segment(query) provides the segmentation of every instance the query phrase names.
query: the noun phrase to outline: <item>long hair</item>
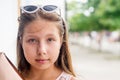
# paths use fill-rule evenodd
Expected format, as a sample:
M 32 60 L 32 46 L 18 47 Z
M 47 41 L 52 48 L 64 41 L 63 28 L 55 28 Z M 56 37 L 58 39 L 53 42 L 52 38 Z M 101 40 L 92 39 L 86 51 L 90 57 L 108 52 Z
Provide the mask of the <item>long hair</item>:
M 61 46 L 59 56 L 56 62 L 55 61 L 55 66 L 58 67 L 67 73 L 71 74 L 71 75 L 75 76 L 75 74 L 73 70 L 71 58 L 70 53 L 68 46 L 68 34 L 67 34 L 68 32 L 67 27 L 64 20 L 61 17 L 61 16 L 55 13 L 45 13 L 44 11 L 40 10 L 39 10 L 34 13 L 22 13 L 18 20 L 19 21 L 19 25 L 17 39 L 17 63 L 19 72 L 23 75 L 28 72 L 29 72 L 30 68 L 30 65 L 25 58 L 23 49 L 21 43 L 22 38 L 24 34 L 24 29 L 26 26 L 27 25 L 33 21 L 38 19 L 41 18 L 49 21 L 58 22 L 58 26 L 57 26 L 59 30 L 60 36 L 61 37 L 63 38 L 63 42 Z

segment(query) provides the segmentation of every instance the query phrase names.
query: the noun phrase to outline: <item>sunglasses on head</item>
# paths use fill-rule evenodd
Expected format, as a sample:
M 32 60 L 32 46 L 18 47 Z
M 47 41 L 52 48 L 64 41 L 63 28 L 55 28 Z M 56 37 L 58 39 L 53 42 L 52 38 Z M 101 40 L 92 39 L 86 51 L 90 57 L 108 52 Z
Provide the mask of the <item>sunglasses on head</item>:
M 60 10 L 56 5 L 47 5 L 41 6 L 37 5 L 39 6 L 33 5 L 26 5 L 28 6 L 24 6 L 20 9 L 22 9 L 22 13 L 34 13 L 40 9 L 45 12 L 50 13 L 54 13 L 54 12 L 60 15 L 61 15 Z

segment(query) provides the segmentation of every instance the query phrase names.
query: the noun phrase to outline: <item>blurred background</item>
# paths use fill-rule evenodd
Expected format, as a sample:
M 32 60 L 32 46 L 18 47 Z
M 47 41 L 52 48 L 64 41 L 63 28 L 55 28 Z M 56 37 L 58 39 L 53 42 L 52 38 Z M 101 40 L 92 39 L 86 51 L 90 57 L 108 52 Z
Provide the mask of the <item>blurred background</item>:
M 16 65 L 16 39 L 18 26 L 18 22 L 17 19 L 20 14 L 19 11 L 21 6 L 29 4 L 41 5 L 50 4 L 56 5 L 60 7 L 61 9 L 62 16 L 66 21 L 68 26 L 69 36 L 69 44 L 73 62 L 73 66 L 76 73 L 80 80 L 120 80 L 120 8 L 119 10 L 120 6 L 119 0 L 8 0 L 4 0 L 0 1 L 0 10 L 1 8 L 0 15 L 0 24 L 1 22 L 0 29 L 0 51 L 5 52 L 6 54 L 12 62 Z

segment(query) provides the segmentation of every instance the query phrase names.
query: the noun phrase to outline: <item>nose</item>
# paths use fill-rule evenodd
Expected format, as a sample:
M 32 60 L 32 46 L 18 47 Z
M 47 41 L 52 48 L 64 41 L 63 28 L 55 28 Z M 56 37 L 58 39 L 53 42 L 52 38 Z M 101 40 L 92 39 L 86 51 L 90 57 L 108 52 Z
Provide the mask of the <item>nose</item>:
M 37 51 L 38 55 L 45 55 L 46 53 L 46 44 L 44 42 L 40 42 L 38 45 L 38 47 Z

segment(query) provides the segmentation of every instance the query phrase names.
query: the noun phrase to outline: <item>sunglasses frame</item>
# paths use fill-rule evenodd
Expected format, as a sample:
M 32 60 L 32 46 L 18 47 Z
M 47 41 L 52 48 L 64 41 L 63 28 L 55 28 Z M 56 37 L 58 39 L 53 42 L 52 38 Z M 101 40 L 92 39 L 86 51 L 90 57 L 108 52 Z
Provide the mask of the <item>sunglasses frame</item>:
M 61 15 L 61 12 L 59 7 L 55 5 L 40 5 L 42 6 L 38 5 L 28 5 L 21 7 L 21 11 L 22 9 L 21 13 L 30 13 L 28 14 L 34 13 L 38 11 L 40 9 L 45 12 L 48 13 L 54 13 L 54 12 L 60 15 Z M 36 7 L 36 9 L 32 11 L 28 11 L 23 8 L 25 7 L 29 7 L 32 6 Z M 55 6 L 56 8 L 50 11 L 45 10 L 44 7 L 47 6 L 45 7 L 49 6 L 47 7 L 51 6 Z

